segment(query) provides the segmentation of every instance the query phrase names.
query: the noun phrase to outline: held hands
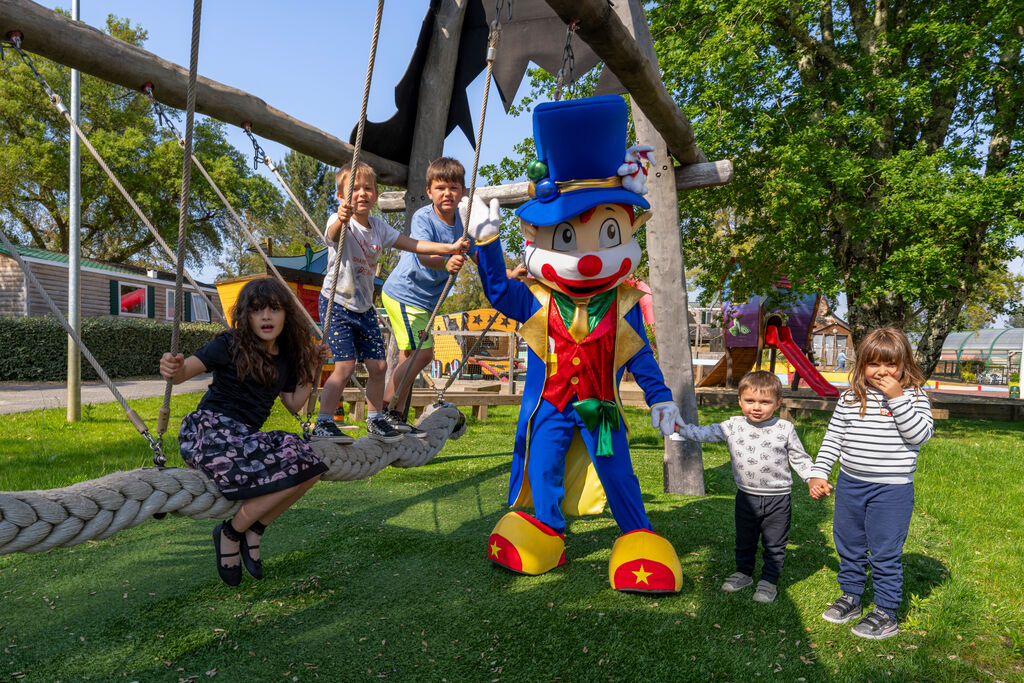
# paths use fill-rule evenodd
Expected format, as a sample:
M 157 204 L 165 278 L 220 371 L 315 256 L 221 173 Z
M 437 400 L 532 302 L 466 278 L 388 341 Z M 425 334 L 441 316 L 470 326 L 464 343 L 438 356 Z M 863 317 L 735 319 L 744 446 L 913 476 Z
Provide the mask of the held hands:
M 651 415 L 652 427 L 660 430 L 663 436 L 669 436 L 676 432 L 677 428 L 684 427 L 686 424 L 682 418 L 676 405 L 673 402 L 657 403 L 651 407 Z
M 456 254 L 449 257 L 448 258 L 445 264 L 445 270 L 451 274 L 458 273 L 465 264 L 466 256 L 463 254 Z
M 181 354 L 173 355 L 168 352 L 162 355 L 159 364 L 159 373 L 166 379 L 173 380 L 184 364 L 184 356 Z
M 809 493 L 813 500 L 818 500 L 825 496 L 827 496 L 832 492 L 832 487 L 825 479 L 817 478 L 811 478 L 808 481 Z
M 452 255 L 465 254 L 470 245 L 469 238 L 463 237 L 450 245 L 449 248 L 448 253 Z
M 321 343 L 317 348 L 317 355 L 319 363 L 322 364 L 331 358 L 331 352 L 328 343 Z
M 337 210 L 337 215 L 343 226 L 349 226 L 349 221 L 352 215 L 352 210 L 350 205 L 342 201 Z
M 514 268 L 509 270 L 507 274 L 510 279 L 521 279 L 527 276 L 528 270 L 525 263 L 518 263 Z
M 464 197 L 460 202 L 459 209 L 470 236 L 477 242 L 488 242 L 499 234 L 500 217 L 499 203 L 496 197 L 491 199 L 489 206 L 485 205 L 479 194 L 475 194 L 472 210 L 468 211 L 469 205 L 468 197 Z

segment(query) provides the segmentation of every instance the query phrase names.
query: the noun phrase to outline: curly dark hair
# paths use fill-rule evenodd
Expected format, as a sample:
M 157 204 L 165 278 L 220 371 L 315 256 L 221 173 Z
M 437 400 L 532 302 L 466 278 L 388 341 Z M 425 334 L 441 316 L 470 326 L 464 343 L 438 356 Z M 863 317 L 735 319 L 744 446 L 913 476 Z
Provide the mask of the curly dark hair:
M 239 379 L 250 378 L 262 386 L 272 386 L 277 380 L 277 371 L 273 357 L 267 351 L 264 342 L 252 330 L 249 323 L 249 315 L 268 307 L 285 311 L 285 320 L 282 331 L 277 339 L 278 353 L 289 360 L 299 385 L 312 382 L 314 374 L 314 365 L 317 359 L 316 341 L 302 322 L 302 314 L 290 292 L 275 279 L 267 277 L 248 281 L 240 292 L 232 310 L 232 338 L 231 349 Z

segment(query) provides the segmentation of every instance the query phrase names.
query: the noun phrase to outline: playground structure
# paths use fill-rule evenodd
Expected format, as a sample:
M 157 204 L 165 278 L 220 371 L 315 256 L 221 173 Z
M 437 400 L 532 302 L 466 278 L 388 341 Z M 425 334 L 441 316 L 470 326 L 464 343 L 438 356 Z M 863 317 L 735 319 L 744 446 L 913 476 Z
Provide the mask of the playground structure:
M 193 162 L 212 186 L 213 182 L 191 150 L 192 123 L 195 111 L 267 137 L 333 166 L 358 161 L 382 5 L 380 0 L 356 141 L 353 146 L 273 109 L 257 97 L 197 76 L 201 0 L 194 5 L 191 66 L 187 70 L 27 0 L 11 0 L 0 4 L 0 32 L 22 60 L 31 67 L 30 52 L 113 83 L 145 92 L 153 102 L 186 109 L 182 184 L 177 256 L 171 251 L 92 146 L 52 87 L 35 74 L 54 107 L 61 113 L 177 266 L 176 290 L 180 293 L 183 275 L 199 290 L 183 267 L 191 170 Z M 658 217 L 647 225 L 656 316 L 662 329 L 682 329 L 682 343 L 661 345 L 661 363 L 688 420 L 696 420 L 696 401 L 691 378 L 681 244 L 676 217 L 679 191 L 725 184 L 733 179 L 730 161 L 708 162 L 694 141 L 692 127 L 663 85 L 640 1 L 617 3 L 614 9 L 602 0 L 546 0 L 551 18 L 566 27 L 566 47 L 561 55 L 564 68 L 573 35 L 584 39 L 619 82 L 620 92 L 630 93 L 637 135 L 656 149 L 660 166 L 651 178 L 651 203 Z M 39 551 L 105 537 L 154 517 L 170 513 L 200 518 L 228 516 L 234 507 L 191 472 L 164 467 L 160 444 L 169 416 L 170 383 L 167 388 L 156 439 L 142 419 L 129 407 L 50 299 L 49 306 L 120 403 L 132 424 L 149 443 L 161 476 L 154 478 L 144 469 L 112 475 L 117 481 L 97 480 L 50 491 L 0 493 L 0 553 Z M 331 469 L 324 479 L 363 478 L 388 465 L 419 466 L 435 456 L 446 440 L 461 435 L 460 413 L 447 403 L 435 409 L 436 424 L 420 423 L 431 436 L 421 447 L 380 448 L 358 441 L 343 452 L 335 444 L 315 448 Z M 366 152 L 362 155 L 385 183 L 408 187 L 429 160 L 441 155 L 450 99 L 433 97 L 439 106 L 417 110 L 409 165 Z M 423 28 L 430 38 L 420 82 L 434 94 L 453 88 L 452 54 L 459 48 L 461 20 L 468 3 L 436 0 L 437 12 L 429 12 Z M 666 490 L 703 494 L 703 469 L 699 449 L 666 440 Z M 504 205 L 517 205 L 527 199 L 524 187 L 492 188 Z M 500 31 L 500 3 L 493 19 L 487 55 L 487 85 Z M 241 219 L 232 211 L 233 218 L 278 278 L 279 274 Z M 486 86 L 475 149 L 479 153 L 488 86 Z M 405 211 L 417 209 L 417 196 L 405 195 Z M 470 199 L 475 191 L 477 158 L 474 162 Z M 176 353 L 178 315 L 170 349 Z M 0 233 L 13 256 L 14 246 Z M 165 482 L 164 474 L 181 482 Z M 675 167 L 669 153 L 682 164 Z M 32 286 L 44 291 L 33 277 Z
M 796 390 L 801 379 L 820 396 L 831 397 L 840 395 L 838 389 L 827 381 L 815 367 L 808 354 L 811 332 L 820 297 L 815 295 L 797 295 L 794 302 L 780 305 L 776 303 L 780 296 L 755 296 L 742 303 L 723 300 L 722 307 L 723 331 L 725 354 L 699 383 L 699 387 L 734 386 L 735 381 L 753 369 L 761 370 L 763 352 L 767 347 L 770 351 L 769 371 L 775 373 L 778 350 L 794 369 L 792 388 Z M 782 293 L 789 289 L 788 283 L 781 283 L 777 292 Z

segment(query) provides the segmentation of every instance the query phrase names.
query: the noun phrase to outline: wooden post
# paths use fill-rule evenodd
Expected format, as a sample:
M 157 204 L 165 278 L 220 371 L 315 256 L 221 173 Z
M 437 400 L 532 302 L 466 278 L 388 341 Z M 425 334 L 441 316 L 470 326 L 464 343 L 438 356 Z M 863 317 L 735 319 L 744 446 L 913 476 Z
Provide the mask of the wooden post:
M 426 170 L 429 163 L 442 155 L 463 22 L 468 0 L 442 0 L 438 9 L 421 78 L 405 200 L 405 226 L 404 231 L 407 235 L 413 213 L 428 202 L 425 185 Z
M 508 383 L 506 389 L 506 394 L 515 395 L 515 363 L 517 355 L 517 343 L 515 330 L 508 332 L 509 346 L 509 350 Z
M 698 423 L 698 418 L 687 317 L 688 307 L 678 214 L 678 195 L 671 161 L 668 156 L 668 146 L 648 117 L 631 97 L 633 115 L 638 142 L 654 146 L 656 161 L 648 176 L 648 200 L 652 205 L 653 217 L 647 224 L 647 244 L 650 263 L 651 285 L 656 331 L 661 333 L 661 342 L 658 346 L 659 364 L 684 419 L 691 423 Z M 669 437 L 665 442 L 663 484 L 665 492 L 704 496 L 705 491 L 702 452 L 700 443 Z M 639 0 L 615 3 L 615 11 L 633 36 L 649 62 L 657 71 L 657 59 L 644 12 Z

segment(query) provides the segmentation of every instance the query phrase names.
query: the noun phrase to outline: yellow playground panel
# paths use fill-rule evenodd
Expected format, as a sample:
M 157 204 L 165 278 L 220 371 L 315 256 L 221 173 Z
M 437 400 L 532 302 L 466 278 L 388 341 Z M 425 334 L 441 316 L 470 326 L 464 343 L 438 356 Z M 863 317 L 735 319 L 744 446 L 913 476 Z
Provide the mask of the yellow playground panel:
M 474 346 L 480 331 L 485 329 L 493 316 L 498 317 L 471 357 L 466 372 L 473 374 L 488 374 L 498 377 L 507 376 L 512 345 L 515 339 L 516 323 L 492 308 L 482 308 L 462 312 L 436 316 L 434 323 L 434 359 L 442 363 L 442 372 L 446 374 L 450 372 L 452 362 L 461 362 L 464 353 Z

